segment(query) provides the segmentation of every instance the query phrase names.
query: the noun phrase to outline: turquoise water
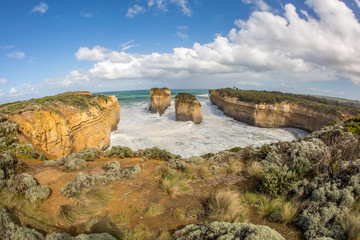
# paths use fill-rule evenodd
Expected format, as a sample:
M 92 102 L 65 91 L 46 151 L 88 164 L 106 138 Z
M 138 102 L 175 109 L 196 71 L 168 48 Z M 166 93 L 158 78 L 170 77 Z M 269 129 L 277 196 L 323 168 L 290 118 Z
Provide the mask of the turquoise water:
M 208 94 L 208 90 L 172 90 L 172 105 L 168 107 L 163 115 L 153 114 L 148 111 L 150 103 L 150 99 L 149 90 L 138 90 L 136 91 L 110 92 L 102 93 L 108 95 L 114 95 L 118 98 L 120 105 L 120 121 L 118 125 L 118 129 L 111 134 L 111 146 L 117 145 L 128 146 L 134 150 L 147 148 L 155 146 L 172 152 L 187 157 L 194 155 L 200 155 L 211 152 L 216 152 L 235 147 L 260 146 L 266 143 L 270 143 L 280 141 L 291 141 L 304 136 L 308 133 L 300 129 L 288 128 L 259 128 L 242 123 L 224 115 L 216 106 L 211 104 Z M 179 122 L 175 120 L 175 111 L 173 99 L 175 95 L 180 92 L 187 92 L 195 95 L 202 106 L 203 123 L 197 125 L 190 121 L 186 122 Z

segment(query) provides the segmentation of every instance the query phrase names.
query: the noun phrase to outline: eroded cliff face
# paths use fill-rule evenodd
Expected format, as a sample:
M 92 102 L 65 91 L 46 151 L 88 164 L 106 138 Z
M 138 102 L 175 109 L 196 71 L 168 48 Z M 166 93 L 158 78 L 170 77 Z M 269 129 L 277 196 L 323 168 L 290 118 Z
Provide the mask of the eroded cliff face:
M 179 121 L 192 121 L 196 124 L 200 124 L 202 121 L 201 104 L 196 100 L 195 96 L 194 96 L 190 94 L 187 94 L 192 96 L 182 95 L 185 93 L 179 93 L 175 98 L 175 104 L 176 120 Z
M 312 108 L 303 106 L 297 103 L 291 102 L 284 102 L 272 104 L 258 104 L 240 101 L 235 98 L 224 96 L 220 96 L 215 90 L 211 90 L 210 101 L 223 111 L 225 115 L 232 117 L 236 120 L 260 127 L 267 127 L 271 128 L 278 127 L 291 127 L 303 129 L 310 132 L 318 130 L 331 122 L 344 120 L 347 117 L 339 112 L 320 111 Z
M 171 105 L 171 90 L 167 88 L 157 89 L 159 88 L 152 88 L 150 91 L 150 111 L 153 113 L 157 113 L 158 111 L 161 116 L 165 111 L 166 108 Z
M 76 107 L 57 101 L 55 105 L 25 110 L 19 113 L 10 114 L 8 118 L 11 121 L 20 124 L 20 131 L 36 145 L 48 153 L 55 156 L 60 157 L 76 152 L 88 147 L 97 148 L 102 150 L 108 147 L 110 143 L 110 134 L 112 130 L 115 130 L 120 119 L 120 106 L 115 96 L 102 97 L 104 98 L 96 98 L 96 101 L 89 105 L 86 110 L 82 110 Z

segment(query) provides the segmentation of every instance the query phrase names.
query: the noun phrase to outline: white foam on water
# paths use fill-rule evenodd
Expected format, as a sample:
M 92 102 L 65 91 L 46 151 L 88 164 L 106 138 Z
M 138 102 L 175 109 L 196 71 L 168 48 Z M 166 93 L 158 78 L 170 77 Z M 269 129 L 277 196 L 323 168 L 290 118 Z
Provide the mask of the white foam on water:
M 259 146 L 280 141 L 291 141 L 299 138 L 305 136 L 307 132 L 299 129 L 287 128 L 259 128 L 242 123 L 224 115 L 218 108 L 209 101 L 208 94 L 198 98 L 202 106 L 203 123 L 196 125 L 192 121 L 184 122 L 175 121 L 175 113 L 174 102 L 168 107 L 163 115 L 153 114 L 148 111 L 149 107 L 149 103 L 144 101 L 134 104 L 130 104 L 126 106 L 122 105 L 120 113 L 120 121 L 118 125 L 118 129 L 111 134 L 111 146 L 115 146 L 120 145 L 129 147 L 134 150 L 143 149 L 155 146 L 185 157 L 196 156 L 211 152 L 216 152 L 234 147 Z

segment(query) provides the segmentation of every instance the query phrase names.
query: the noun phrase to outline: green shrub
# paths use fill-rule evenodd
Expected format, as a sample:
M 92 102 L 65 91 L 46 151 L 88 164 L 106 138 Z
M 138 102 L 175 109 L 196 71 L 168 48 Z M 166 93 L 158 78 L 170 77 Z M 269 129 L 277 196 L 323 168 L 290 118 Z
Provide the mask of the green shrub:
M 86 161 L 82 159 L 76 158 L 74 158 L 68 161 L 64 164 L 64 169 L 63 167 L 62 171 L 67 172 L 76 171 L 85 168 L 87 165 Z
M 262 192 L 266 193 L 272 196 L 276 196 L 280 195 L 285 194 L 292 189 L 292 186 L 295 182 L 297 177 L 295 173 L 294 172 L 289 170 L 287 166 L 279 166 L 275 164 L 269 164 L 265 166 L 261 172 L 261 179 L 260 177 L 261 184 L 260 188 Z
M 187 240 L 210 239 L 230 239 L 253 240 L 261 240 L 265 239 L 270 240 L 285 240 L 282 236 L 274 230 L 266 226 L 257 225 L 240 223 L 214 222 L 207 225 L 197 225 L 191 224 L 186 226 L 180 230 L 176 231 L 173 236 L 175 239 L 182 240 Z
M 25 191 L 25 198 L 31 202 L 32 203 L 36 203 L 34 202 L 45 200 L 49 198 L 51 194 L 51 189 L 47 186 L 42 186 L 38 185 L 30 188 Z
M 143 151 L 144 156 L 148 159 L 152 160 L 169 161 L 177 159 L 181 159 L 181 157 L 182 156 L 173 154 L 165 150 L 160 149 L 156 147 L 152 147 L 154 148 L 148 148 Z
M 124 158 L 131 158 L 133 156 L 133 152 L 129 147 L 119 146 L 113 146 L 111 149 L 104 152 L 104 156 L 110 158 L 110 157 L 123 159 Z

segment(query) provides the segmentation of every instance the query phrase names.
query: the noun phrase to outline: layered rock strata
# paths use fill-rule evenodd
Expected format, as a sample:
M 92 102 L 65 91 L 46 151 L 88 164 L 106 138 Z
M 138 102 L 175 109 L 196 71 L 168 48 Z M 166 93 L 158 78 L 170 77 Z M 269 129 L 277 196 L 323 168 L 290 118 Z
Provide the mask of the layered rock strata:
M 49 154 L 59 157 L 65 156 L 71 153 L 80 151 L 86 148 L 95 148 L 103 150 L 109 146 L 110 142 L 110 134 L 112 130 L 115 130 L 120 119 L 120 106 L 115 96 L 91 95 L 87 92 L 78 92 L 59 95 L 50 98 L 55 98 L 48 103 L 22 110 L 15 113 L 9 113 L 8 120 L 20 124 L 20 130 L 32 143 L 45 151 Z
M 175 96 L 175 104 L 176 120 L 179 121 L 192 121 L 196 124 L 200 124 L 202 121 L 201 105 L 197 100 L 195 96 L 188 93 L 181 93 Z
M 224 114 L 237 120 L 243 122 L 256 126 L 261 127 L 275 128 L 282 127 L 291 127 L 303 129 L 310 132 L 315 131 L 332 122 L 344 120 L 347 117 L 336 111 L 321 110 L 305 106 L 299 103 L 285 101 L 273 104 L 261 103 L 259 104 L 251 102 L 240 101 L 235 97 L 224 96 L 219 94 L 216 90 L 210 90 L 210 99 L 212 103 L 218 106 L 218 108 L 224 112 Z
M 160 88 L 162 89 L 157 88 L 153 88 L 151 89 L 150 90 L 150 109 L 151 113 L 157 113 L 157 112 L 161 115 L 164 113 L 166 108 L 171 105 L 171 90 L 167 88 Z

